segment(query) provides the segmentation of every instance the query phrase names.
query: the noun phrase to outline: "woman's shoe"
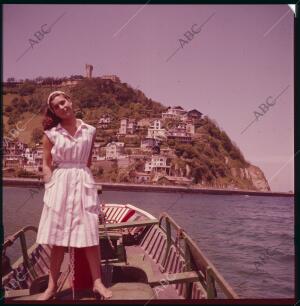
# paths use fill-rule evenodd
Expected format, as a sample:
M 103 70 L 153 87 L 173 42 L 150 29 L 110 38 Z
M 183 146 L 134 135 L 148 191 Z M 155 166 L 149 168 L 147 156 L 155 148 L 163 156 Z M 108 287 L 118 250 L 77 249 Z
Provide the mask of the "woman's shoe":
M 94 297 L 96 300 L 101 299 L 99 300 L 104 300 L 104 298 L 101 294 L 100 295 L 98 291 L 93 289 Z
M 99 296 L 100 294 L 100 299 L 104 299 L 106 300 L 111 298 L 112 297 L 112 293 L 111 290 L 107 289 L 102 283 L 102 285 L 98 285 L 93 287 L 93 291 L 95 295 L 96 299 L 98 294 Z

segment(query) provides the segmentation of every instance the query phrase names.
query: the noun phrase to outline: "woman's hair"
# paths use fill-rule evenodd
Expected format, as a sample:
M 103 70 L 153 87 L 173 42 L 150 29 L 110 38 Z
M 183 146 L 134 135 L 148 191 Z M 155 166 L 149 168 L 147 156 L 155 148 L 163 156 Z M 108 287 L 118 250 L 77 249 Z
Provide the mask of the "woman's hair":
M 48 130 L 55 126 L 57 126 L 58 123 L 61 122 L 61 118 L 58 117 L 54 112 L 51 106 L 51 102 L 52 102 L 54 98 L 60 95 L 63 95 L 66 99 L 70 100 L 70 96 L 64 93 L 57 93 L 52 95 L 49 101 L 49 105 L 48 103 L 47 106 L 42 123 L 44 130 Z

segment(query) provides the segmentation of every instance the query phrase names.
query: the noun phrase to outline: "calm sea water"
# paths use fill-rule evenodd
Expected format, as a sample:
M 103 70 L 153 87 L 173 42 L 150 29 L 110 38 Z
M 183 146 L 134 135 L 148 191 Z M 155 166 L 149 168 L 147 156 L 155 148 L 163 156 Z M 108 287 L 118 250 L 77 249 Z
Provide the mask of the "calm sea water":
M 234 195 L 206 195 L 200 194 L 166 193 L 118 192 L 114 191 L 102 193 L 102 200 L 107 203 L 129 203 L 137 206 L 149 212 L 158 217 L 161 212 L 165 211 L 171 215 L 179 225 L 187 231 L 228 282 L 242 298 L 294 298 L 294 197 L 269 197 Z M 43 190 L 23 188 L 5 187 L 3 195 L 4 231 L 5 236 L 12 234 L 22 227 L 28 225 L 38 225 L 42 209 Z M 8 254 L 12 259 L 16 259 L 20 254 L 19 245 L 9 249 Z M 33 244 L 35 236 L 30 235 L 28 245 Z

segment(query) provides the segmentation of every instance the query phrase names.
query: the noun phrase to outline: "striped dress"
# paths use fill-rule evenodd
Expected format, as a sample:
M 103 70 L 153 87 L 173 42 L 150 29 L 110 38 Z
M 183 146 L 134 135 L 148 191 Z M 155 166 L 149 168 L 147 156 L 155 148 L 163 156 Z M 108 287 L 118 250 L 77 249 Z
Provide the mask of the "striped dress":
M 44 204 L 39 224 L 36 242 L 40 244 L 74 247 L 83 247 L 99 245 L 98 222 L 98 215 L 100 211 L 100 205 L 98 201 L 97 189 L 91 172 L 87 165 L 88 160 L 92 145 L 93 137 L 96 131 L 96 128 L 83 122 L 82 120 L 78 119 L 81 124 L 73 136 L 59 124 L 51 129 L 44 131 L 50 140 L 54 145 L 51 151 L 52 159 L 56 167 L 49 182 L 45 184 L 45 191 L 43 199 Z

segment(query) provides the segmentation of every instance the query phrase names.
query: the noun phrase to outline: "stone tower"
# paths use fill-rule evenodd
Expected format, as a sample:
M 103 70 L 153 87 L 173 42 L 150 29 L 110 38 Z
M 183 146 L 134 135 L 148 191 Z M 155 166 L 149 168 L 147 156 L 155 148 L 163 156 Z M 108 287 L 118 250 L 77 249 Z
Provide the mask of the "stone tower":
M 92 78 L 92 76 L 93 66 L 88 64 L 85 65 L 86 73 L 86 77 L 88 78 Z

